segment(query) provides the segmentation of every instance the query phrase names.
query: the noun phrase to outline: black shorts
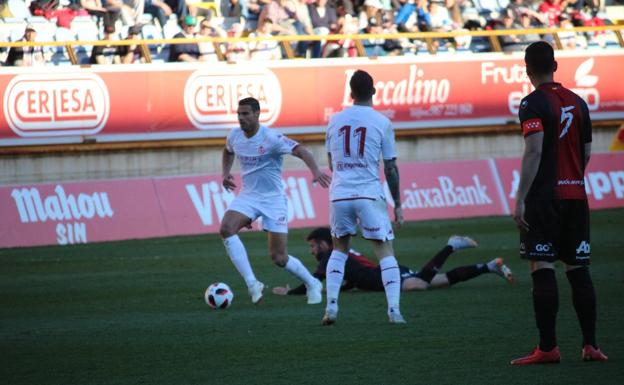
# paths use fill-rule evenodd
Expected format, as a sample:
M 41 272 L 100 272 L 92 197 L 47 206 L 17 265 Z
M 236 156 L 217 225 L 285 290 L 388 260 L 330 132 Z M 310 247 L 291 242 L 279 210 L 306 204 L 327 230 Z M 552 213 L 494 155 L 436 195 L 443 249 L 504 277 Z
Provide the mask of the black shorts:
M 354 283 L 354 287 L 360 290 L 371 291 L 384 291 L 384 288 L 381 276 L 381 270 L 379 266 L 378 266 L 373 269 L 363 269 L 358 272 L 356 281 Z M 408 278 L 417 276 L 415 272 L 408 268 L 404 266 L 399 265 L 400 272 L 401 278 L 401 285 L 404 280 Z
M 590 265 L 590 225 L 588 204 L 586 200 L 553 200 L 551 201 L 527 201 L 525 207 L 525 219 L 531 229 L 527 232 L 520 231 L 520 256 L 525 259 L 536 261 L 552 262 L 559 260 L 569 265 Z

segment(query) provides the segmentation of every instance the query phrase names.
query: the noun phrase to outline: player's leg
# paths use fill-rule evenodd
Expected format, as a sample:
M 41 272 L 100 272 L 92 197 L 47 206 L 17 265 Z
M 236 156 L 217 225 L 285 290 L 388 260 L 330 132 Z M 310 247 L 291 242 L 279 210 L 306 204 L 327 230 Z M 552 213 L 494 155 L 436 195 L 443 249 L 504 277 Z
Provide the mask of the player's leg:
M 395 257 L 392 241 L 395 237 L 387 210 L 387 205 L 384 199 L 376 200 L 359 200 L 356 204 L 356 211 L 363 237 L 372 241 L 375 254 L 378 259 L 388 307 L 387 313 L 391 323 L 405 323 L 404 319 L 401 315 L 400 310 L 401 276 L 398 262 Z
M 566 275 L 571 287 L 573 303 L 581 329 L 583 337 L 582 359 L 589 361 L 605 361 L 609 358 L 600 351 L 596 342 L 596 333 L 595 328 L 597 315 L 596 308 L 596 294 L 588 266 L 590 262 L 591 252 L 590 244 L 589 211 L 586 201 L 564 201 L 562 210 L 566 216 L 561 244 L 561 258 L 566 264 Z
M 330 202 L 330 222 L 333 239 L 333 250 L 328 261 L 326 268 L 326 307 L 325 314 L 322 321 L 322 325 L 330 325 L 336 322 L 338 310 L 338 299 L 344 275 L 345 265 L 348 258 L 348 253 L 351 235 L 356 233 L 356 221 L 353 201 Z
M 258 303 L 262 297 L 262 292 L 264 285 L 256 279 L 249 261 L 246 249 L 238 235 L 240 229 L 250 224 L 254 213 L 247 214 L 234 210 L 229 209 L 225 213 L 220 225 L 220 233 L 227 253 L 239 273 L 243 278 L 248 288 L 253 303 Z
M 379 261 L 379 265 L 381 269 L 381 275 L 387 302 L 387 311 L 389 319 L 391 323 L 406 323 L 400 312 L 401 275 L 398 263 L 394 255 L 392 240 L 382 240 L 368 238 L 372 241 L 375 254 Z M 369 238 L 372 235 L 368 234 Z
M 306 292 L 308 300 L 308 304 L 317 304 L 322 302 L 322 283 L 312 275 L 299 259 L 287 253 L 287 233 L 281 232 L 269 231 L 268 236 L 269 252 L 272 259 L 275 264 L 283 268 L 304 283 L 306 287 Z M 263 218 L 263 227 L 271 227 L 267 220 Z
M 559 228 L 559 216 L 552 202 L 526 202 L 525 218 L 530 227 L 530 231 L 521 233 L 521 243 L 520 254 L 522 258 L 528 259 L 533 283 L 532 295 L 535 319 L 539 334 L 539 345 L 531 354 L 511 361 L 511 365 L 518 365 L 544 363 L 556 363 L 560 361 L 560 355 L 556 339 L 556 320 L 559 304 L 558 288 L 553 264 L 557 257 L 557 252 L 555 248 L 555 242 Z

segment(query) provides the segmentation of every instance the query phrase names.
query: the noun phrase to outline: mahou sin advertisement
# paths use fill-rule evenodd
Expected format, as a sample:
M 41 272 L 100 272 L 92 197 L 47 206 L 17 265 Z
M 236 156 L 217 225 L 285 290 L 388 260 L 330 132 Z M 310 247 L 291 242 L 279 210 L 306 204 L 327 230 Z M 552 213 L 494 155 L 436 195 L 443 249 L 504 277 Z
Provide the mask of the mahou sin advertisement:
M 6 186 L 0 188 L 0 248 L 57 244 L 64 245 L 115 240 L 199 234 L 218 234 L 221 219 L 237 193 L 224 190 L 219 174 L 194 176 L 151 178 Z M 405 219 L 409 221 L 450 218 L 508 215 L 512 212 L 519 181 L 520 158 L 424 163 L 406 163 L 400 165 L 402 205 Z M 309 171 L 284 171 L 282 182 L 287 200 L 287 220 L 290 228 L 327 226 L 329 222 L 329 201 L 327 189 L 312 183 Z M 624 153 L 593 154 L 584 181 L 591 209 L 624 207 Z M 388 209 L 391 215 L 393 203 L 386 185 Z M 240 174 L 234 177 L 240 182 Z M 254 229 L 259 229 L 256 221 Z
M 0 71 L 0 96 L 2 100 L 0 115 L 0 145 L 12 145 L 53 142 L 90 138 L 99 141 L 115 141 L 209 137 L 225 137 L 229 129 L 237 125 L 237 101 L 250 95 L 261 102 L 261 123 L 291 133 L 323 132 L 331 115 L 350 105 L 349 80 L 356 68 L 371 72 L 375 80 L 374 107 L 390 118 L 397 129 L 502 124 L 516 120 L 521 99 L 533 89 L 526 75 L 521 55 L 484 54 L 467 56 L 433 56 L 425 58 L 396 57 L 373 60 L 362 58 L 324 60 L 322 66 L 305 61 L 274 61 L 261 64 L 225 63 L 195 64 L 164 64 L 26 69 L 5 68 Z M 586 100 L 594 120 L 609 119 L 624 119 L 624 90 L 612 77 L 624 67 L 624 52 L 618 50 L 558 53 L 559 68 L 555 79 L 580 95 Z

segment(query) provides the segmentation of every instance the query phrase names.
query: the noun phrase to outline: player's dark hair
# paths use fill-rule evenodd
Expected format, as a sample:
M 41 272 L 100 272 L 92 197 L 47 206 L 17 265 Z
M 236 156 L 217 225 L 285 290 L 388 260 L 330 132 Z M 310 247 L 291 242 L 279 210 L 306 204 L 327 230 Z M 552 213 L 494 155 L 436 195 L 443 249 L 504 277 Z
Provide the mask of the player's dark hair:
M 328 243 L 330 245 L 332 245 L 332 238 L 330 229 L 326 227 L 320 227 L 311 231 L 308 235 L 306 239 L 308 241 L 324 241 Z
M 356 100 L 368 100 L 375 92 L 375 90 L 372 77 L 366 72 L 362 70 L 357 70 L 352 76 L 349 83 L 353 99 Z
M 524 59 L 528 71 L 535 74 L 546 75 L 552 73 L 554 70 L 554 65 L 555 61 L 554 56 L 554 51 L 551 45 L 544 41 L 539 41 L 531 44 L 525 49 L 525 55 Z
M 239 106 L 241 106 L 246 105 L 251 107 L 252 111 L 257 112 L 255 111 L 260 111 L 260 107 L 259 102 L 258 100 L 252 97 L 246 97 L 248 98 L 241 99 L 239 102 Z

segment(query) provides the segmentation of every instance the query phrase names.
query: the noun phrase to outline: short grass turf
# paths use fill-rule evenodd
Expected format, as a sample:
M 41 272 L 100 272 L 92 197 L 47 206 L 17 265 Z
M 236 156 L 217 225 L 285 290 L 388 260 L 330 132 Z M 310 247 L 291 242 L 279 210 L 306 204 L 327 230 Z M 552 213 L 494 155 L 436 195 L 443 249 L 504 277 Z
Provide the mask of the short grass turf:
M 409 223 L 398 232 L 395 246 L 400 263 L 417 269 L 444 244 L 450 234 L 468 234 L 480 241 L 479 249 L 460 251 L 450 257 L 444 269 L 504 257 L 518 280 L 513 286 L 494 275 L 485 275 L 451 288 L 402 294 L 402 310 L 409 323 L 405 325 L 388 325 L 383 293 L 350 292 L 341 294 L 338 324 L 328 328 L 320 325 L 324 305 L 306 306 L 304 297 L 266 295 L 262 305 L 252 306 L 244 285 L 215 235 L 116 242 L 84 245 L 0 250 L 0 379 L 3 384 L 427 384 L 624 384 L 624 342 L 622 309 L 624 294 L 624 209 L 593 212 L 592 219 L 592 272 L 598 296 L 598 341 L 611 360 L 606 363 L 585 363 L 580 361 L 580 334 L 563 268 L 557 270 L 560 292 L 558 335 L 563 360 L 559 365 L 511 367 L 508 360 L 529 352 L 537 342 L 532 309 L 529 274 L 526 264 L 517 257 L 517 234 L 511 219 L 502 217 Z M 248 250 L 258 278 L 270 286 L 298 283 L 285 272 L 272 265 L 266 251 L 266 236 L 262 233 L 243 233 L 242 238 Z M 215 280 L 228 283 L 236 294 L 232 307 L 224 311 L 212 311 L 203 301 L 204 289 Z M 291 254 L 298 255 L 310 269 L 316 267 L 304 241 L 307 230 L 292 230 L 289 236 Z M 354 246 L 370 256 L 370 246 L 358 238 Z

